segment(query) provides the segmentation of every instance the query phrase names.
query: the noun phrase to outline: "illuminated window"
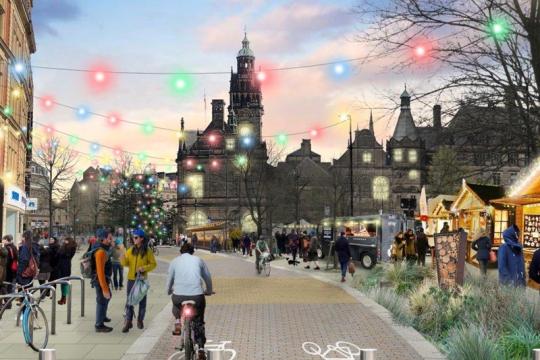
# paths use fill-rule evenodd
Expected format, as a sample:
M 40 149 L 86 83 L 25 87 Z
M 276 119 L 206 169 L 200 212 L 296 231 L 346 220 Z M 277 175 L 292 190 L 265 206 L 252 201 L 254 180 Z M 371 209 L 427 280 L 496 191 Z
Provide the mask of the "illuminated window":
M 208 218 L 206 214 L 202 211 L 201 210 L 197 210 L 190 214 L 190 215 L 188 219 L 188 226 L 198 226 L 203 225 L 208 223 Z
M 399 162 L 403 161 L 403 153 L 402 149 L 394 149 L 393 152 L 393 157 L 394 161 Z
M 386 200 L 389 198 L 390 186 L 388 178 L 383 176 L 378 176 L 373 179 L 372 186 L 373 199 L 378 200 Z
M 187 177 L 187 181 L 186 182 L 190 190 L 192 198 L 202 198 L 204 195 L 204 182 L 203 175 L 201 174 L 191 174 L 191 175 Z
M 417 150 L 409 150 L 408 153 L 408 158 L 410 163 L 416 163 L 418 158 Z
M 226 150 L 229 151 L 234 151 L 235 149 L 235 139 L 233 138 L 227 138 L 226 141 Z
M 410 170 L 408 176 L 410 180 L 417 180 L 419 178 L 419 174 L 418 170 Z
M 508 226 L 508 219 L 509 221 L 508 211 L 504 210 L 495 210 L 494 217 L 494 236 L 495 242 L 499 243 L 502 239 L 502 233 Z
M 367 152 L 363 152 L 362 157 L 364 163 L 371 163 L 372 161 L 372 154 L 373 153 L 365 151 Z

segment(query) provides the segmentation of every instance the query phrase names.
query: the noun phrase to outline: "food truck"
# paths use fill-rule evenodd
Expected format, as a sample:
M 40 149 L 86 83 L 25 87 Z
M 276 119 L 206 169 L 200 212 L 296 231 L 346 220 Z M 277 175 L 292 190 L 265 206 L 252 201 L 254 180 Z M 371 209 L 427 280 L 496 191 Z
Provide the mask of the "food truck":
M 353 260 L 359 261 L 362 266 L 367 269 L 373 268 L 378 261 L 390 261 L 390 249 L 394 240 L 396 233 L 405 229 L 407 224 L 407 221 L 404 215 L 396 214 L 382 214 L 380 215 L 372 215 L 349 217 L 326 218 L 322 220 L 322 238 L 323 254 L 333 256 L 333 244 L 341 232 L 344 232 L 349 241 Z

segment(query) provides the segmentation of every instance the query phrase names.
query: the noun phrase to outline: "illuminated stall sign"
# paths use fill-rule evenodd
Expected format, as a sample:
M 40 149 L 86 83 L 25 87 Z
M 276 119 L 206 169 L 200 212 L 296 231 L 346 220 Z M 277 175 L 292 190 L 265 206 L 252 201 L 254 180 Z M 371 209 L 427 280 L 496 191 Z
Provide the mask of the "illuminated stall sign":
M 524 247 L 533 248 L 540 248 L 540 215 L 524 215 L 523 243 Z

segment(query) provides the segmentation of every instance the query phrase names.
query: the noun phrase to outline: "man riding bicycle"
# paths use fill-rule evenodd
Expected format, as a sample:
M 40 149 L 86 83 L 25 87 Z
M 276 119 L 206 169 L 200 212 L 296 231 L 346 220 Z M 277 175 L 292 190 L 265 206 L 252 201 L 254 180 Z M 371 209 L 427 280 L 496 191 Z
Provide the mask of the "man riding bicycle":
M 255 246 L 256 258 L 256 268 L 258 273 L 260 273 L 261 272 L 260 263 L 264 253 L 268 254 L 269 252 L 269 248 L 266 242 L 262 236 L 257 242 Z
M 193 256 L 194 250 L 193 246 L 189 243 L 185 243 L 181 247 L 180 251 L 181 255 L 175 258 L 169 266 L 167 282 L 167 294 L 172 295 L 173 309 L 173 314 L 176 320 L 173 335 L 179 336 L 181 332 L 181 307 L 183 302 L 191 300 L 195 302 L 196 313 L 193 319 L 195 341 L 199 348 L 198 359 L 202 360 L 206 359 L 204 348 L 206 342 L 204 326 L 204 315 L 206 303 L 205 295 L 212 295 L 212 284 L 211 275 L 204 261 L 198 257 Z M 206 286 L 206 291 L 204 291 L 202 284 L 203 280 Z

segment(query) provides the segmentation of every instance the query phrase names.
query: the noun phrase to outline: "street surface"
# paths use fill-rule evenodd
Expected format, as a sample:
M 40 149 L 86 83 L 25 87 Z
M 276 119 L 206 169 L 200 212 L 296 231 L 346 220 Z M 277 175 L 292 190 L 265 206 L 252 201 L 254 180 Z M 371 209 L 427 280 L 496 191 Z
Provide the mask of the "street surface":
M 352 343 L 361 348 L 377 348 L 377 359 L 420 359 L 418 353 L 389 325 L 382 321 L 369 309 L 335 283 L 321 281 L 310 277 L 308 271 L 292 271 L 273 268 L 269 278 L 255 274 L 254 257 L 246 259 L 235 254 L 223 255 L 200 251 L 196 253 L 206 261 L 213 276 L 215 295 L 207 298 L 206 324 L 207 338 L 215 344 L 224 341 L 231 341 L 224 347 L 236 350 L 238 359 L 321 359 L 321 356 L 309 355 L 302 348 L 302 343 L 311 342 L 318 344 L 322 352 L 341 341 Z M 145 330 L 133 329 L 127 334 L 121 333 L 125 300 L 125 291 L 114 291 L 108 314 L 112 319 L 113 332 L 109 334 L 96 334 L 94 330 L 95 308 L 95 291 L 86 284 L 86 317 L 80 318 L 80 286 L 75 281 L 71 325 L 66 325 L 66 306 L 57 306 L 57 334 L 50 337 L 48 346 L 57 350 L 57 359 L 98 359 L 103 360 L 134 359 L 182 359 L 175 349 L 178 339 L 171 334 L 173 323 L 170 298 L 165 294 L 165 278 L 169 261 L 178 255 L 178 248 L 160 248 L 158 267 L 149 277 L 151 285 L 145 322 Z M 15 310 L 10 310 L 0 322 L 0 359 L 37 359 L 37 354 L 24 344 L 21 328 L 15 328 Z M 336 281 L 339 277 L 339 273 L 320 270 L 317 274 Z M 50 299 L 42 305 L 50 321 Z M 348 358 L 333 351 L 327 354 L 327 358 Z M 271 263 L 278 267 L 289 267 L 283 259 Z M 77 271 L 80 252 L 74 258 L 73 269 Z M 132 354 L 128 351 L 138 344 L 144 348 Z

